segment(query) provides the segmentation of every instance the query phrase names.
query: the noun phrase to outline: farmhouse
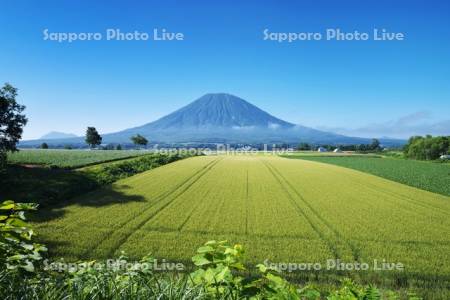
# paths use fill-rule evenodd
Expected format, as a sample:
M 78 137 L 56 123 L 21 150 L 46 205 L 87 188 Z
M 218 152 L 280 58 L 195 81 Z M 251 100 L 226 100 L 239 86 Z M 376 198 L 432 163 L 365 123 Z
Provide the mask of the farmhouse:
M 317 152 L 327 152 L 328 150 L 326 148 L 322 147 L 318 147 Z
M 335 153 L 342 153 L 342 150 L 338 148 L 337 148 L 332 151 Z

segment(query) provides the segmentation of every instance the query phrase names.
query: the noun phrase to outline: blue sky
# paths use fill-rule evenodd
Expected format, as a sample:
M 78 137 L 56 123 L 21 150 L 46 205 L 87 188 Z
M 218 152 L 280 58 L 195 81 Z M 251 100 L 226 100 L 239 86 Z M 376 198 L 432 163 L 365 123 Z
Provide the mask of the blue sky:
M 24 139 L 37 138 L 52 130 L 82 134 L 87 126 L 95 126 L 103 133 L 116 131 L 150 122 L 184 105 L 209 92 L 227 92 L 239 96 L 278 117 L 295 123 L 357 136 L 384 136 L 405 137 L 411 134 L 450 134 L 450 5 L 445 1 L 330 1 L 243 1 L 75 1 L 7 1 L 2 1 L 0 13 L 0 83 L 8 82 L 19 88 L 20 102 L 26 105 L 30 124 L 25 128 Z M 43 40 L 43 29 L 53 32 L 104 32 L 109 28 L 117 28 L 124 32 L 137 30 L 152 33 L 154 28 L 184 33 L 184 41 L 80 41 L 61 43 Z M 406 34 L 405 41 L 300 41 L 289 43 L 263 40 L 263 31 L 266 27 L 271 32 L 323 32 L 329 28 L 338 28 L 346 32 L 370 32 L 375 28 Z

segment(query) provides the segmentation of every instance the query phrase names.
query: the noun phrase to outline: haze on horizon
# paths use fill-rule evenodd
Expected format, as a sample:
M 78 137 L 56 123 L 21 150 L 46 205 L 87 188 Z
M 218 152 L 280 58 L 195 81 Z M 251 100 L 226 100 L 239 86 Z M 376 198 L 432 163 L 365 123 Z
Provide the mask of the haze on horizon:
M 25 105 L 29 123 L 25 129 L 24 139 L 36 139 L 52 131 L 83 135 L 87 126 L 96 126 L 101 133 L 114 132 L 148 123 L 174 111 L 207 93 L 224 92 L 238 96 L 279 118 L 292 123 L 352 136 L 406 138 L 414 134 L 448 135 L 450 130 L 450 86 L 448 82 L 450 66 L 450 19 L 448 15 L 450 4 L 440 1 L 413 3 L 407 1 L 366 3 L 348 1 L 344 4 L 322 1 L 279 5 L 276 1 L 250 1 L 238 4 L 166 1 L 164 5 L 153 2 L 142 4 L 100 2 L 66 3 L 22 1 L 18 2 L 4 2 L 0 17 L 0 36 L 4 42 L 0 62 L 0 83 L 9 82 L 19 89 L 19 102 Z M 406 41 L 386 42 L 365 41 L 361 42 L 309 41 L 286 44 L 263 40 L 263 30 L 268 27 L 272 32 L 319 31 L 338 27 L 345 31 L 370 31 L 376 28 L 405 33 Z M 63 43 L 44 41 L 42 31 L 47 28 L 53 32 L 104 32 L 106 28 L 118 28 L 125 32 L 136 30 L 150 32 L 155 28 L 164 28 L 171 32 L 183 32 L 185 41 L 164 42 L 146 41 L 98 41 Z

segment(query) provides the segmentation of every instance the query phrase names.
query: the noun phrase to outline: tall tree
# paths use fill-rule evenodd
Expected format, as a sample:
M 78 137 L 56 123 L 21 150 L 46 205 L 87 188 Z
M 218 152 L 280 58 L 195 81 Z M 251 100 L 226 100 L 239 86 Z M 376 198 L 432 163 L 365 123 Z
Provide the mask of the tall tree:
M 370 146 L 371 150 L 379 150 L 380 146 L 380 143 L 378 139 L 374 138 L 373 140 L 372 138 L 372 142 Z
M 132 142 L 137 146 L 142 145 L 142 146 L 146 146 L 148 144 L 148 140 L 144 137 L 139 134 L 136 135 L 131 137 Z
M 86 135 L 85 139 L 86 143 L 91 147 L 89 148 L 94 148 L 95 146 L 100 145 L 102 141 L 102 137 L 100 135 L 97 131 L 95 127 L 87 127 Z
M 311 145 L 307 143 L 303 142 L 301 142 L 298 146 L 298 150 L 311 150 Z
M 25 106 L 21 105 L 16 102 L 17 93 L 17 89 L 7 83 L 0 89 L 0 168 L 4 167 L 6 163 L 6 153 L 9 151 L 17 151 L 16 145 L 22 136 L 23 128 L 27 123 L 27 119 L 23 113 Z

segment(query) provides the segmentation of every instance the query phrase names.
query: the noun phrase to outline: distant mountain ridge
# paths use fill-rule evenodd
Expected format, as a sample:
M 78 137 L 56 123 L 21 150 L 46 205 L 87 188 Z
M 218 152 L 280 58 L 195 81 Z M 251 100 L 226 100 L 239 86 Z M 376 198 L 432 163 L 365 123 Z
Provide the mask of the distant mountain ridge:
M 76 135 L 71 133 L 67 133 L 55 131 L 52 131 L 44 135 L 39 139 L 41 139 L 45 140 L 46 139 L 57 139 L 74 138 L 78 136 Z
M 352 144 L 369 143 L 370 139 L 365 138 L 349 137 L 329 132 L 322 131 L 300 125 L 296 125 L 273 116 L 254 105 L 234 95 L 223 93 L 211 93 L 203 96 L 183 107 L 155 121 L 140 126 L 109 134 L 102 134 L 104 143 L 130 143 L 130 137 L 136 134 L 141 134 L 153 143 L 241 143 L 245 144 L 258 143 L 296 143 L 303 142 L 329 144 Z M 51 140 L 47 139 L 20 142 L 20 146 L 30 146 L 46 141 L 52 144 L 81 144 L 85 142 L 83 136 Z

